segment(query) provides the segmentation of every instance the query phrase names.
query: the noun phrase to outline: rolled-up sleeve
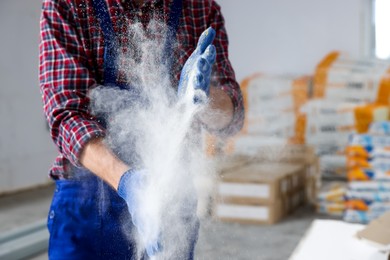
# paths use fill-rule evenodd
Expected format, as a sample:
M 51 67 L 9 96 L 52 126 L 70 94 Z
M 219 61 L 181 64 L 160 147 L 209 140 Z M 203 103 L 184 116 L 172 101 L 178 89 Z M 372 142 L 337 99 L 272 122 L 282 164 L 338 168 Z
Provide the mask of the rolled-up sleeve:
M 87 95 L 89 87 L 96 84 L 92 73 L 88 67 L 88 60 L 82 43 L 81 34 L 77 29 L 76 19 L 74 17 L 74 11 L 66 3 L 66 1 L 44 0 L 43 3 L 40 23 L 41 35 L 41 39 L 39 48 L 40 52 L 39 80 L 45 114 L 49 125 L 52 138 L 62 155 L 75 165 L 80 166 L 79 160 L 82 150 L 87 142 L 91 139 L 96 137 L 105 135 L 105 130 L 88 111 L 89 105 L 89 100 Z
M 214 0 L 212 4 L 209 18 L 210 24 L 209 26 L 213 27 L 216 31 L 216 36 L 213 42 L 216 48 L 217 53 L 216 62 L 213 72 L 212 81 L 212 86 L 221 88 L 230 97 L 233 104 L 233 118 L 228 126 L 218 132 L 219 135 L 227 136 L 235 134 L 242 128 L 244 120 L 244 114 L 243 97 L 239 85 L 236 80 L 234 71 L 228 57 L 228 36 L 225 27 L 223 18 L 220 7 Z

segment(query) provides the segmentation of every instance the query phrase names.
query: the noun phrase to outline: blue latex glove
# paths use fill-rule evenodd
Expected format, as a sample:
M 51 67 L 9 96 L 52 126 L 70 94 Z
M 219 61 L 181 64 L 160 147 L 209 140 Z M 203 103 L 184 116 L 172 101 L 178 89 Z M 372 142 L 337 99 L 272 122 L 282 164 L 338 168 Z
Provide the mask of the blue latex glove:
M 178 88 L 178 95 L 180 99 L 188 95 L 192 98 L 194 103 L 203 103 L 207 102 L 209 94 L 210 86 L 210 78 L 213 64 L 215 63 L 216 53 L 215 46 L 211 44 L 214 39 L 215 35 L 215 30 L 210 27 L 202 33 L 199 40 L 196 48 L 186 62 L 183 68 L 180 76 L 180 80 Z
M 141 198 L 139 197 L 142 193 L 141 191 L 145 188 L 146 171 L 138 171 L 130 169 L 121 177 L 118 187 L 118 195 L 124 199 L 127 203 L 128 209 L 131 215 L 133 224 L 136 227 L 141 239 L 145 246 L 146 251 L 149 257 L 153 256 L 161 251 L 162 247 L 159 241 L 159 233 L 157 220 L 155 214 L 152 214 L 145 209 L 145 206 L 141 208 Z

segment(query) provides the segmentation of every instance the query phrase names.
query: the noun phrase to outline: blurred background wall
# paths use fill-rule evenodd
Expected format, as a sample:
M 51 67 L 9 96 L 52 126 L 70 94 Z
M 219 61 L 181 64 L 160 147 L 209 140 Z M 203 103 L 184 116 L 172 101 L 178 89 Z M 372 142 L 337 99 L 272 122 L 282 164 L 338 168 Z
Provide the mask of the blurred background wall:
M 325 54 L 333 50 L 344 51 L 352 56 L 357 57 L 369 54 L 370 43 L 369 38 L 370 31 L 368 27 L 370 16 L 370 0 L 328 0 L 324 1 L 298 0 L 291 1 L 285 0 L 246 0 L 242 1 L 230 0 L 219 0 L 226 20 L 226 25 L 230 38 L 230 56 L 237 75 L 237 79 L 241 80 L 253 72 L 261 71 L 266 73 L 281 74 L 291 73 L 296 74 L 305 74 L 312 73 L 318 61 L 322 59 Z
M 38 79 L 38 61 L 39 23 L 41 0 L 2 0 L 0 4 L 0 30 L 1 34 L 0 47 L 0 164 L 0 192 L 24 188 L 48 182 L 47 171 L 55 157 L 56 151 L 49 135 L 43 114 Z

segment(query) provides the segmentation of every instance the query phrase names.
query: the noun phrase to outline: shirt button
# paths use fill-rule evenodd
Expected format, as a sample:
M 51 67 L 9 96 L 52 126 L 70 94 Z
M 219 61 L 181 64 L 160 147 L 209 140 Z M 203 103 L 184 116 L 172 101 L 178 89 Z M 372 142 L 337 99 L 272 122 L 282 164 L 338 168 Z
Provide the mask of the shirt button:
M 49 216 L 50 219 L 53 219 L 55 215 L 55 214 L 54 210 L 51 210 Z
M 143 13 L 141 12 L 143 11 L 139 11 L 138 14 L 138 16 L 142 16 Z

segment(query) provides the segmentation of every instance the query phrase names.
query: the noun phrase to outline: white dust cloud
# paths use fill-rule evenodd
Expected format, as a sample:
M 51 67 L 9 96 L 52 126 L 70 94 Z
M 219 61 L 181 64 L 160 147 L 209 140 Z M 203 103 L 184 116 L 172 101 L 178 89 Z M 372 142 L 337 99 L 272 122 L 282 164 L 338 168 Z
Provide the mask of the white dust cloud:
M 100 117 L 104 117 L 107 125 L 107 130 L 106 144 L 114 151 L 117 156 L 134 168 L 146 170 L 146 189 L 139 191 L 138 197 L 141 198 L 142 212 L 146 212 L 153 217 L 155 225 L 147 232 L 151 234 L 160 233 L 163 250 L 153 259 L 186 259 L 192 239 L 196 239 L 198 221 L 194 214 L 196 214 L 197 194 L 193 181 L 198 178 L 213 178 L 213 169 L 208 163 L 202 148 L 200 128 L 196 118 L 197 113 L 205 107 L 193 104 L 193 91 L 188 91 L 188 95 L 178 101 L 176 91 L 177 86 L 172 85 L 170 76 L 171 72 L 164 54 L 167 27 L 156 21 L 152 21 L 145 30 L 141 24 L 132 25 L 128 32 L 128 36 L 132 43 L 126 46 L 127 50 L 122 52 L 118 61 L 121 72 L 125 74 L 126 81 L 131 85 L 131 90 L 121 90 L 117 88 L 98 87 L 91 91 L 90 95 L 92 112 Z M 143 251 L 144 246 L 142 240 L 138 239 L 138 252 Z

